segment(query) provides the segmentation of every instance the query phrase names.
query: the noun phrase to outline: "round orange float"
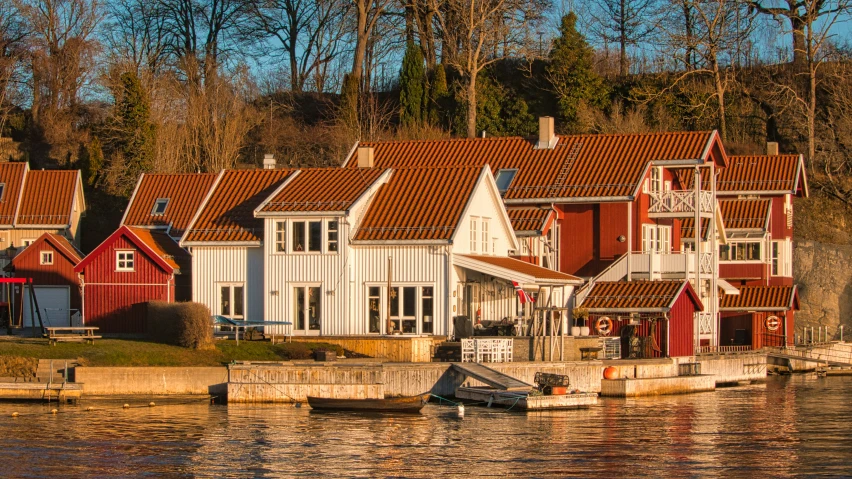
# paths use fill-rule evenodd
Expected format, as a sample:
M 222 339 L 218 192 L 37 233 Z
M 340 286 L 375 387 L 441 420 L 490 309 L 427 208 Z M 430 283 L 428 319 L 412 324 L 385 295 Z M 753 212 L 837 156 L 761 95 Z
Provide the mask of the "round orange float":
M 617 377 L 617 369 L 614 367 L 609 366 L 611 367 L 604 368 L 603 375 L 605 379 L 616 379 Z

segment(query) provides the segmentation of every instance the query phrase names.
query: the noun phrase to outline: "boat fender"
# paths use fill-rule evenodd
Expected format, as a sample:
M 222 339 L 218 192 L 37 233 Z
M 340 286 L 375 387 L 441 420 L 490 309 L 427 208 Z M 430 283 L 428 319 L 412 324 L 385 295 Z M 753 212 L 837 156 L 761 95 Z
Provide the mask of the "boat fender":
M 463 404 L 459 404 L 457 409 L 457 413 L 459 417 L 464 417 L 465 412 L 465 408 Z
M 617 379 L 617 377 L 618 373 L 616 368 L 611 366 L 609 366 L 603 370 L 603 373 L 604 379 Z

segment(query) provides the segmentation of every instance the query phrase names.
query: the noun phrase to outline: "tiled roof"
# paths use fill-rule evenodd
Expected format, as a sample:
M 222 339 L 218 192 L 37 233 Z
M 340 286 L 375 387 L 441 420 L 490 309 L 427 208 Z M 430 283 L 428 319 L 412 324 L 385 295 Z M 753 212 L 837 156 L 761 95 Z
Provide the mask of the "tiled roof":
M 739 295 L 720 295 L 720 311 L 784 311 L 792 309 L 799 310 L 798 296 L 796 286 L 738 286 Z
M 758 229 L 765 230 L 768 226 L 768 221 L 770 212 L 771 200 L 767 199 L 750 199 L 746 200 L 720 200 L 719 202 L 722 215 L 726 229 Z
M 360 147 L 374 147 L 374 164 L 379 167 L 446 166 L 470 165 L 479 166 L 489 165 L 495 173 L 500 169 L 515 168 L 519 170 L 504 196 L 506 200 L 605 197 L 626 197 L 634 193 L 649 162 L 656 160 L 704 159 L 712 140 L 717 137 L 714 132 L 675 132 L 634 134 L 561 136 L 554 149 L 534 149 L 535 141 L 518 137 L 361 143 Z M 344 165 L 357 168 L 357 150 Z
M 122 224 L 133 226 L 167 226 L 171 224 L 170 235 L 177 237 L 181 236 L 215 181 L 217 175 L 212 173 L 192 173 L 188 174 L 146 174 L 142 175 L 129 205 Z M 155 201 L 160 198 L 168 198 L 168 202 L 165 212 L 161 215 L 152 215 Z
M 689 240 L 694 238 L 695 233 L 694 228 L 695 223 L 694 218 L 683 218 L 681 221 L 681 225 L 680 229 L 681 233 L 681 240 L 685 239 Z M 710 224 L 710 218 L 701 218 L 702 236 L 702 240 L 706 241 L 709 236 L 710 230 L 709 228 Z
M 27 172 L 24 189 L 16 224 L 21 225 L 52 225 L 61 226 L 70 224 L 70 217 L 79 175 L 79 170 L 36 170 Z
M 287 169 L 265 169 L 261 170 L 224 170 L 208 200 L 203 206 L 196 219 L 184 236 L 183 241 L 192 242 L 256 242 L 261 240 L 262 235 L 263 219 L 254 217 L 254 210 L 294 171 Z
M 533 207 L 520 207 L 516 208 L 508 208 L 507 213 L 516 234 L 520 232 L 534 232 L 539 234 L 544 231 L 553 214 L 553 210 L 549 209 Z
M 468 258 L 500 268 L 511 270 L 526 275 L 534 277 L 538 280 L 556 280 L 566 282 L 581 284 L 584 280 L 575 276 L 546 268 L 513 258 L 483 255 L 473 255 L 461 254 L 457 255 Z
M 42 243 L 47 242 L 54 248 L 61 253 L 70 261 L 72 265 L 77 265 L 83 258 L 82 254 L 68 239 L 63 236 L 51 233 L 44 233 L 32 243 L 13 258 L 11 262 L 11 266 L 17 266 L 28 254 L 38 254 L 38 251 L 43 249 Z M 7 271 L 12 271 L 8 265 L 4 269 Z
M 282 189 L 261 208 L 261 212 L 319 212 L 344 211 L 348 209 L 386 170 L 377 168 L 344 169 L 340 168 L 310 168 L 300 170 Z
M 27 167 L 26 163 L 0 162 L 0 183 L 4 184 L 4 190 L 0 199 L 0 224 L 13 226 L 18 202 L 23 185 L 25 172 Z
M 592 289 L 583 301 L 581 307 L 591 310 L 622 310 L 637 309 L 666 311 L 672 307 L 681 291 L 691 294 L 693 302 L 699 310 L 703 310 L 699 299 L 687 281 L 681 280 L 663 280 L 659 281 L 640 281 L 598 282 L 593 284 Z
M 482 171 L 481 167 L 441 167 L 437 168 L 406 168 L 394 169 L 388 182 L 379 188 L 355 235 L 354 240 L 368 241 L 397 240 L 448 240 L 452 238 L 475 184 Z
M 75 245 L 64 236 L 51 233 L 45 233 L 46 236 L 60 248 L 64 250 L 67 255 L 72 261 L 75 264 L 83 260 L 83 254 L 79 251 Z
M 128 228 L 134 234 L 153 251 L 169 264 L 172 268 L 186 272 L 189 272 L 191 264 L 191 257 L 188 252 L 179 246 L 169 235 L 164 232 L 141 228 Z
M 716 186 L 718 195 L 733 194 L 745 192 L 786 192 L 807 196 L 807 180 L 804 165 L 800 155 L 753 155 L 749 156 L 729 156 L 729 167 L 719 169 Z M 692 188 L 692 174 L 680 173 L 679 178 L 686 189 Z M 703 182 L 705 189 L 709 186 L 706 182 L 706 174 Z

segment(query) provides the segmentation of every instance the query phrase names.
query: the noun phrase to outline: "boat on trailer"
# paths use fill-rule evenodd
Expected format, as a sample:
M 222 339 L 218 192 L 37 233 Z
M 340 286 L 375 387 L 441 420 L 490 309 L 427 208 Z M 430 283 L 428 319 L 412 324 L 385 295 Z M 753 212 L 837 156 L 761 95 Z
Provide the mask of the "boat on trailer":
M 419 395 L 379 399 L 380 398 L 366 399 L 348 399 L 326 398 L 307 396 L 307 402 L 312 409 L 321 410 L 353 411 L 374 412 L 396 412 L 417 413 L 424 407 L 429 400 L 431 394 L 427 392 Z

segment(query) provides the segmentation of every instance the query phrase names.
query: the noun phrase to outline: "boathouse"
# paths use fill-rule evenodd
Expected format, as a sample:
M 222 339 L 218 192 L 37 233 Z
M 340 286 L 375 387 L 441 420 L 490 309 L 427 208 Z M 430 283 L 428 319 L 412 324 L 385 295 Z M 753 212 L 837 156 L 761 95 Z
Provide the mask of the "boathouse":
M 190 270 L 190 255 L 163 231 L 122 226 L 82 260 L 73 270 L 79 275 L 82 293 L 83 319 L 84 325 L 98 327 L 102 333 L 139 334 L 146 332 L 146 317 L 144 303 L 155 300 L 171 302 L 191 299 L 185 294 L 178 294 L 178 291 L 189 291 L 187 287 L 177 287 L 184 282 L 189 282 L 186 276 Z

